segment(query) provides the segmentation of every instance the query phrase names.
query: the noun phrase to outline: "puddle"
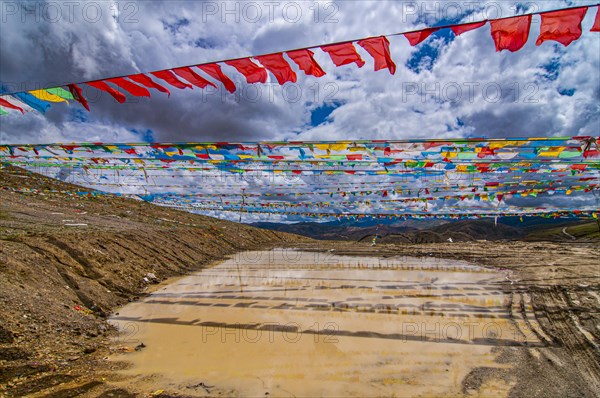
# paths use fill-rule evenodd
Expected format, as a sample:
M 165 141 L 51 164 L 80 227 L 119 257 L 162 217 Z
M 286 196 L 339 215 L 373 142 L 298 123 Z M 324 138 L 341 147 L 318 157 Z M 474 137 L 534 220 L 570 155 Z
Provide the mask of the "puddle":
M 112 361 L 125 360 L 132 365 L 121 373 L 134 377 L 136 386 L 146 391 L 162 390 L 188 396 L 225 395 L 250 396 L 377 396 L 460 395 L 462 379 L 475 367 L 504 367 L 495 362 L 494 346 L 540 345 L 522 318 L 510 319 L 511 300 L 501 292 L 499 284 L 507 275 L 460 261 L 425 258 L 396 257 L 390 258 L 337 256 L 330 253 L 301 252 L 285 248 L 266 252 L 244 252 L 216 266 L 178 280 L 141 301 L 126 306 L 110 321 L 123 331 L 116 345 L 133 347 L 142 342 L 147 346 L 140 351 L 111 356 Z M 510 386 L 493 382 L 486 390 L 486 395 L 506 396 Z

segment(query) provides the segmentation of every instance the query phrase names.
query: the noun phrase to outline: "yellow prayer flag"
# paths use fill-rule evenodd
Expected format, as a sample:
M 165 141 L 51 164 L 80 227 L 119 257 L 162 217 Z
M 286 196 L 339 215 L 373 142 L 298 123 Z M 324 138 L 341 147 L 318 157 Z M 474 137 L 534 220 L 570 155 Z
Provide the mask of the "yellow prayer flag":
M 29 93 L 37 98 L 45 101 L 54 102 L 69 102 L 63 98 L 60 97 L 47 91 L 48 90 L 37 90 L 29 91 Z

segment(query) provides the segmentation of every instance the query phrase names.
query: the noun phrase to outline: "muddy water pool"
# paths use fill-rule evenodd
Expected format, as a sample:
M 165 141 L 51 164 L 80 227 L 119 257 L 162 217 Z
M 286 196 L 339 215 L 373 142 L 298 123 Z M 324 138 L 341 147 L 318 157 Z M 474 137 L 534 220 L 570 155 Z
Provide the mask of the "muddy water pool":
M 142 393 L 159 390 L 184 396 L 418 396 L 461 395 L 463 378 L 474 368 L 511 366 L 497 361 L 499 347 L 515 347 L 538 343 L 526 319 L 520 318 L 512 300 L 503 293 L 500 284 L 508 277 L 501 272 L 458 261 L 433 258 L 390 257 L 386 258 L 341 256 L 330 253 L 275 249 L 271 251 L 243 252 L 215 266 L 173 281 L 142 300 L 125 306 L 111 320 L 122 332 L 116 344 L 128 351 L 142 342 L 146 347 L 141 350 L 114 355 L 109 360 L 129 362 L 122 383 L 134 384 Z M 479 391 L 485 395 L 505 396 L 511 386 L 499 381 L 488 381 Z

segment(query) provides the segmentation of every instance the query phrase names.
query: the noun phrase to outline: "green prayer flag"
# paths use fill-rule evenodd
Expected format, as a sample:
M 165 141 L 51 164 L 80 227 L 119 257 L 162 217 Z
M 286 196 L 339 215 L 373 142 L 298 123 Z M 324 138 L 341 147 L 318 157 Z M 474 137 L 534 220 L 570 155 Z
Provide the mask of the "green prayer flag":
M 53 87 L 55 88 L 51 88 L 47 89 L 48 92 L 55 95 L 67 100 L 74 100 L 74 98 L 72 94 L 68 91 L 67 91 L 60 87 Z

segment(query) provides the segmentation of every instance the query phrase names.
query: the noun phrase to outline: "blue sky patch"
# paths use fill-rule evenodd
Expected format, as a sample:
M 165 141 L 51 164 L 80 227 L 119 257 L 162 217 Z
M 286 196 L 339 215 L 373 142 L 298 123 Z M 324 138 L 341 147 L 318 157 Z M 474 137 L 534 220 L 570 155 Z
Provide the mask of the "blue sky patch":
M 181 18 L 172 23 L 162 20 L 163 27 L 164 29 L 169 31 L 170 33 L 174 35 L 180 32 L 180 28 L 185 27 L 191 25 L 189 20 L 185 18 Z
M 76 122 L 80 122 L 84 123 L 88 121 L 89 119 L 87 110 L 82 109 L 78 108 L 71 108 L 70 111 L 70 115 L 71 121 Z
M 154 132 L 150 129 L 144 130 L 146 131 L 134 129 L 130 129 L 129 131 L 139 136 L 142 142 L 156 142 L 154 134 Z
M 213 40 L 206 38 L 203 37 L 196 39 L 192 44 L 194 47 L 199 48 L 209 49 L 213 49 L 217 47 L 215 42 Z
M 558 77 L 561 65 L 558 57 L 553 57 L 549 62 L 540 66 L 543 69 L 545 73 L 541 74 L 544 79 L 551 81 L 555 81 Z
M 433 44 L 436 40 L 442 39 L 446 45 L 454 40 L 455 36 L 450 29 L 442 29 L 442 30 L 435 32 L 428 37 L 424 42 L 417 45 L 417 50 L 407 62 L 406 66 L 415 73 L 419 73 L 423 70 L 431 70 L 439 56 L 441 47 Z
M 311 112 L 311 126 L 317 126 L 325 122 L 331 113 L 337 108 L 343 104 L 335 101 L 330 103 L 325 103 Z
M 559 94 L 563 96 L 567 96 L 571 97 L 575 94 L 576 90 L 577 89 L 571 88 L 569 89 L 558 89 Z

